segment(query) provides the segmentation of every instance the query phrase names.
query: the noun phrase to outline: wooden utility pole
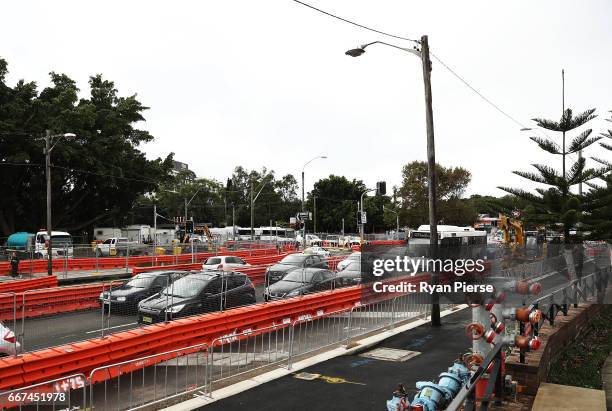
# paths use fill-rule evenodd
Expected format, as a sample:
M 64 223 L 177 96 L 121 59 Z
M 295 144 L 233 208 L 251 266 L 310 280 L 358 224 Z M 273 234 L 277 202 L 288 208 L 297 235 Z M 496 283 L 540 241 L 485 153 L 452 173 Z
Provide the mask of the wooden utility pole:
M 437 227 L 437 211 L 436 202 L 437 198 L 436 189 L 436 173 L 435 150 L 431 82 L 431 63 L 429 51 L 428 38 L 427 34 L 421 37 L 421 56 L 423 72 L 425 100 L 427 139 L 428 181 L 428 203 L 430 238 L 430 258 L 435 259 L 437 256 L 438 240 Z M 431 326 L 441 326 L 440 314 L 439 295 L 436 293 L 432 293 Z M 432 271 L 431 276 L 432 285 L 438 285 L 438 273 Z

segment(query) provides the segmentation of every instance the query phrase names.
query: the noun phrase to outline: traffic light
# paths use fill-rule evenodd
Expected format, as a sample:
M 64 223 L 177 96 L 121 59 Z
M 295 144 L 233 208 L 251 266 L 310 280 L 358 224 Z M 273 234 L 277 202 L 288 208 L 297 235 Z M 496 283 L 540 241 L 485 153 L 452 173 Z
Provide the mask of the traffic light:
M 376 195 L 386 195 L 386 183 L 385 181 L 381 181 L 376 183 Z

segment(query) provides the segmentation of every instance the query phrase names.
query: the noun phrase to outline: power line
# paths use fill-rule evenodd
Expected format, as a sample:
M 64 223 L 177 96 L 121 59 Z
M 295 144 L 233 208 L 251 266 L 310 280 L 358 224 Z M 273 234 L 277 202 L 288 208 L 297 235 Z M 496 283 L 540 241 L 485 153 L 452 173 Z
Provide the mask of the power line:
M 302 5 L 324 14 L 331 17 L 353 25 L 367 30 L 381 34 L 387 36 L 403 40 L 414 42 L 420 44 L 420 41 L 392 34 L 379 30 L 366 26 L 344 18 L 331 13 L 320 9 L 304 2 L 297 0 L 292 0 L 295 2 Z
M 432 52 L 429 53 L 446 69 L 454 76 L 477 95 L 503 115 L 522 128 L 527 128 L 526 126 L 502 109 L 496 104 L 486 97 L 473 86 L 464 79 L 458 73 L 445 63 L 437 56 Z M 403 40 L 414 42 L 420 44 L 420 41 L 393 34 L 369 27 L 336 15 L 313 6 L 298 0 L 291 0 L 293 1 L 317 11 L 321 13 L 361 28 L 391 37 Z M 538 129 L 535 130 L 550 139 L 552 138 L 544 132 Z M 568 154 L 569 158 L 575 161 L 572 154 Z

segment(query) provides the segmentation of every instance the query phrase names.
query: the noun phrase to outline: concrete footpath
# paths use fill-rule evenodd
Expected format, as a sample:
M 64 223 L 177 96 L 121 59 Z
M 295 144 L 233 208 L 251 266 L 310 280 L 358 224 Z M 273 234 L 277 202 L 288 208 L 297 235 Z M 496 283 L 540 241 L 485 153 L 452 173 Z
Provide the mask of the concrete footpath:
M 299 362 L 294 365 L 294 371 L 279 378 L 256 378 L 213 392 L 213 400 L 198 398 L 169 408 L 173 410 L 195 409 L 214 410 L 277 410 L 290 408 L 294 411 L 303 410 L 345 410 L 349 411 L 384 409 L 386 400 L 390 399 L 398 383 L 403 383 L 409 392 L 416 392 L 415 383 L 420 380 L 432 380 L 447 369 L 460 354 L 465 352 L 472 345 L 465 333 L 465 326 L 471 317 L 471 310 L 465 309 L 444 316 L 442 328 L 433 328 L 423 321 L 407 330 L 382 341 L 377 340 L 365 349 L 354 349 L 344 356 L 337 352 L 346 352 L 345 348 L 336 349 L 336 357 L 302 369 Z M 412 351 L 420 353 L 402 362 L 368 358 L 361 355 L 380 347 Z M 277 377 L 287 370 L 276 370 Z M 365 338 L 360 346 L 368 345 Z M 303 376 L 312 380 L 301 379 L 297 377 Z M 225 395 L 232 395 L 225 398 L 220 398 Z

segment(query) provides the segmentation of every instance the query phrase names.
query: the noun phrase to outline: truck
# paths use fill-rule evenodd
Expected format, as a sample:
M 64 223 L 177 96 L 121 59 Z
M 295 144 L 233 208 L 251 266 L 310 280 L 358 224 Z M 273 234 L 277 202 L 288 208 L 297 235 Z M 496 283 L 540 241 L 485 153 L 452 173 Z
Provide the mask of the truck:
M 51 231 L 52 258 L 63 257 L 73 257 L 73 246 L 72 237 L 68 232 L 58 231 Z M 44 259 L 48 258 L 49 239 L 47 231 L 40 231 L 36 233 L 33 251 L 34 257 Z
M 103 242 L 95 245 L 94 251 L 97 257 L 108 256 L 138 255 L 143 253 L 143 247 L 134 241 L 128 241 L 128 239 L 124 237 L 113 237 L 107 239 Z

